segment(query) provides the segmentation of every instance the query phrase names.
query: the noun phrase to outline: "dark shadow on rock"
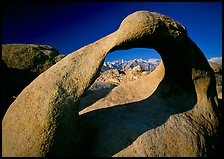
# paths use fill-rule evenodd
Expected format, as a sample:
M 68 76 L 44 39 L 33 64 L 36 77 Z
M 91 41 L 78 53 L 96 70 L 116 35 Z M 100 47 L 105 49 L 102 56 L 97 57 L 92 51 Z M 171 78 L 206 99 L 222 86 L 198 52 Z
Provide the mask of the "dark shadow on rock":
M 184 81 L 172 81 L 179 83 L 174 83 L 165 79 L 160 83 L 154 93 L 150 96 L 142 101 L 125 104 L 96 110 L 80 115 L 79 119 L 82 126 L 82 132 L 83 136 L 82 145 L 80 145 L 79 156 L 112 156 L 125 148 L 131 144 L 141 135 L 145 132 L 156 128 L 164 124 L 171 115 L 184 112 L 189 110 L 193 108 L 197 101 L 196 94 L 193 82 L 189 75 L 188 78 L 184 79 Z
M 1 120 L 2 120 L 4 115 L 6 112 L 8 108 L 12 103 L 25 87 L 35 79 L 39 74 L 39 73 L 28 71 L 30 70 L 23 70 L 12 68 L 8 68 L 4 62 L 2 60 L 2 65 L 1 63 L 2 68 L 1 83 L 2 84 L 1 89 Z
M 220 126 L 222 127 L 219 127 L 218 132 L 216 137 L 218 138 L 214 140 L 216 141 L 215 145 L 215 148 L 213 152 L 209 152 L 211 153 L 207 156 L 210 157 L 219 157 L 223 155 L 223 149 L 224 133 L 224 126 Z M 220 109 L 221 114 L 224 115 L 224 112 L 223 99 L 220 99 L 219 97 L 218 101 Z M 220 122 L 220 123 L 224 123 L 224 116 L 222 116 Z

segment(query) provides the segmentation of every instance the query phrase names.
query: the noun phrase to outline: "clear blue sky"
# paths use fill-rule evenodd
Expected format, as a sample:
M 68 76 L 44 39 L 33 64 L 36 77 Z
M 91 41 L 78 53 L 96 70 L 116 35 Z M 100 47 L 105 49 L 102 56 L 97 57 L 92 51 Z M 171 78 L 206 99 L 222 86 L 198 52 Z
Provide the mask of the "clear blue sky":
M 58 49 L 61 54 L 68 54 L 111 33 L 117 30 L 122 20 L 128 15 L 136 11 L 143 10 L 158 12 L 172 18 L 187 27 L 188 33 L 190 37 L 199 47 L 204 53 L 207 58 L 222 56 L 222 2 L 77 2 L 27 2 L 16 2 L 10 3 L 3 3 L 2 18 L 2 43 L 22 43 L 45 44 L 50 45 Z M 112 61 L 120 59 L 124 59 L 127 60 L 135 58 L 141 58 L 146 59 L 151 58 L 160 58 L 159 54 L 151 49 L 133 49 L 128 51 L 118 51 L 108 55 L 105 61 Z

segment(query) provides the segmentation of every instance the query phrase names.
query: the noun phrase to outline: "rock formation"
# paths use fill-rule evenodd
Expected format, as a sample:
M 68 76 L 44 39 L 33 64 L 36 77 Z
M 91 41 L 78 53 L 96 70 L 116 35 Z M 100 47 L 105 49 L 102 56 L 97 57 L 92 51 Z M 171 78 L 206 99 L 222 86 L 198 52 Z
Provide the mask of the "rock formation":
M 222 67 L 222 56 L 220 57 L 213 57 L 209 59 L 208 58 L 208 62 L 214 63 L 217 64 Z
M 85 92 L 80 101 L 79 108 L 81 110 L 88 106 L 89 106 L 94 103 L 98 100 L 106 96 L 110 91 L 116 87 L 121 84 L 128 83 L 135 80 L 143 77 L 149 74 L 151 72 L 147 71 L 142 71 L 141 67 L 139 66 L 134 69 L 128 69 L 123 71 L 116 69 L 111 69 L 100 73 L 100 75 L 86 92 Z
M 213 70 L 215 74 L 216 80 L 216 89 L 218 94 L 218 98 L 221 99 L 222 99 L 222 67 L 219 65 L 212 62 L 209 62 L 209 64 Z
M 103 62 L 103 60 L 110 49 L 113 35 L 112 34 L 78 50 L 72 54 L 68 55 L 47 70 L 41 74 L 24 89 L 10 106 L 3 119 L 2 126 L 2 152 L 3 156 L 56 156 L 65 155 L 69 156 L 77 154 L 79 145 L 78 122 L 78 102 L 80 97 L 84 92 L 94 81 L 98 74 Z
M 2 150 L 3 156 L 102 156 L 209 156 L 217 145 L 221 116 L 218 103 L 214 73 L 202 52 L 193 41 L 189 38 L 185 27 L 168 17 L 155 12 L 139 11 L 126 17 L 122 22 L 118 30 L 113 33 L 70 54 L 37 77 L 31 84 L 24 89 L 10 106 L 5 115 L 2 124 Z M 135 47 L 152 48 L 159 53 L 163 61 L 154 72 L 143 78 L 139 79 L 138 87 L 125 87 L 121 85 L 111 93 L 116 94 L 115 98 L 110 98 L 101 105 L 79 115 L 78 108 L 80 99 L 85 92 L 98 76 L 105 57 L 108 53 L 117 50 L 135 48 Z M 121 95 L 124 99 L 123 104 L 119 100 Z M 145 80 L 143 79 L 147 77 L 150 81 Z
M 46 45 L 24 44 L 3 44 L 2 47 L 2 77 L 1 75 L 3 85 L 2 90 L 3 90 L 1 100 L 1 107 L 3 108 L 1 112 L 2 113 L 1 118 L 2 119 L 8 107 L 13 101 L 19 93 L 39 75 L 53 65 L 58 61 L 63 58 L 64 55 L 61 55 L 57 50 L 50 46 Z
M 48 45 L 25 44 L 3 44 L 2 47 L 2 59 L 7 66 L 7 67 L 22 70 L 28 70 L 31 72 L 42 73 L 54 64 L 60 59 L 57 58 L 61 58 L 63 57 L 57 50 L 52 47 Z

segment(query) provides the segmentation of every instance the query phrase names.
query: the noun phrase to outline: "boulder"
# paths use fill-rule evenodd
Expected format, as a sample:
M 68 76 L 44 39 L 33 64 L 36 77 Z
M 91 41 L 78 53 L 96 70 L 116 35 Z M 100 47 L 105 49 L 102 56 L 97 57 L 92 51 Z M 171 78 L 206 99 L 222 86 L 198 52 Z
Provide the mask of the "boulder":
M 42 73 L 27 86 L 17 97 L 15 101 L 11 104 L 4 117 L 2 123 L 2 156 L 71 156 L 75 155 L 79 152 L 78 148 L 80 144 L 80 136 L 78 132 L 78 108 L 79 98 L 94 81 L 99 73 L 105 57 L 111 47 L 111 43 L 106 42 L 113 39 L 113 34 L 110 35 L 99 40 L 94 43 L 84 47 L 65 57 L 54 65 Z
M 2 122 L 2 156 L 208 156 L 215 153 L 215 149 L 220 139 L 218 135 L 220 133 L 221 119 L 220 107 L 218 103 L 214 73 L 202 52 L 194 42 L 188 37 L 186 28 L 179 23 L 168 17 L 154 12 L 138 11 L 124 18 L 118 30 L 70 54 L 41 74 L 22 91 L 6 112 Z M 105 57 L 108 53 L 122 49 L 130 49 L 136 47 L 153 48 L 159 53 L 163 60 L 155 71 L 140 79 L 130 83 L 128 87 L 121 85 L 112 90 L 100 104 L 93 107 L 88 107 L 79 112 L 79 102 L 82 96 L 98 76 Z
M 137 72 L 143 72 L 143 70 L 142 66 L 138 65 L 133 68 L 133 70 Z
M 60 59 L 61 55 L 63 57 L 56 49 L 48 45 L 25 44 L 24 44 L 3 44 L 2 47 L 2 59 L 9 69 L 10 68 L 22 70 L 27 70 L 31 72 L 35 72 L 40 74 L 56 63 L 58 56 Z
M 57 50 L 50 46 L 46 45 L 24 44 L 3 44 L 2 47 L 2 75 L 3 91 L 2 93 L 3 95 L 1 100 L 3 109 L 1 117 L 2 119 L 8 107 L 25 87 L 29 84 L 40 74 L 56 63 L 58 61 L 64 57 L 64 55 L 61 55 Z
M 211 62 L 209 62 L 209 64 L 215 73 L 222 74 L 222 67 L 219 65 L 215 63 Z

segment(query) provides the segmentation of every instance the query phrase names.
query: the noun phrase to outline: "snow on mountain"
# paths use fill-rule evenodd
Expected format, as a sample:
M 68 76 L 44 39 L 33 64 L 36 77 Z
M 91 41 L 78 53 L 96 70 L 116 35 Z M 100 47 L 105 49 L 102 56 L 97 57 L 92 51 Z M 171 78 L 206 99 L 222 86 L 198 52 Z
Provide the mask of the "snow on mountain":
M 161 60 L 162 59 L 160 59 L 151 58 L 147 60 L 139 59 L 135 59 L 127 61 L 122 59 L 123 60 L 119 60 L 110 62 L 104 62 L 104 63 L 101 70 L 104 71 L 111 69 L 116 69 L 123 70 L 133 68 L 138 65 L 142 66 L 142 68 L 146 71 L 153 71 L 159 64 Z
M 221 66 L 222 66 L 222 57 L 213 57 L 207 60 L 210 62 L 212 62 L 217 64 Z
M 146 71 L 153 71 L 159 64 L 161 60 L 162 59 L 151 58 L 147 60 L 140 59 L 136 59 L 128 60 L 129 61 L 123 60 L 125 59 L 109 62 L 104 62 L 103 66 L 102 67 L 101 71 L 105 71 L 111 69 L 116 69 L 123 70 L 133 68 L 138 65 L 142 66 L 142 68 Z M 222 57 L 213 57 L 207 60 L 210 62 L 212 62 L 217 64 L 221 66 L 222 66 Z

